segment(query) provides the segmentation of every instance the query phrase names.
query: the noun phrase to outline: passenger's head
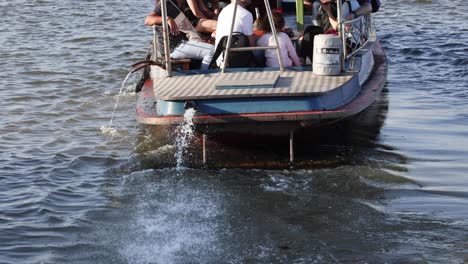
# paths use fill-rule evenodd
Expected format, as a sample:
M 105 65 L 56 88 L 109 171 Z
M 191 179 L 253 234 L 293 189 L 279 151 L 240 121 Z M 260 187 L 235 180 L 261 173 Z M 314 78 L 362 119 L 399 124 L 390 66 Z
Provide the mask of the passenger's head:
M 282 31 L 285 25 L 285 21 L 283 16 L 280 12 L 274 11 L 272 12 L 272 16 L 274 24 L 276 31 Z M 270 32 L 272 31 L 270 25 L 267 14 L 262 18 L 260 28 L 266 32 Z

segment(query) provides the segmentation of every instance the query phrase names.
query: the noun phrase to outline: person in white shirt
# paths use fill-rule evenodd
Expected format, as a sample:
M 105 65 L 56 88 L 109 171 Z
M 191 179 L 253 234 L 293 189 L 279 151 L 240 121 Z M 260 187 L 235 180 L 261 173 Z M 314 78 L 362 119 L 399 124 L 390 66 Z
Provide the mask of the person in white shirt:
M 273 12 L 273 19 L 274 25 L 276 29 L 280 48 L 282 57 L 283 63 L 285 67 L 297 66 L 301 66 L 299 58 L 297 54 L 294 46 L 291 40 L 287 34 L 283 32 L 285 24 L 284 18 L 282 14 L 278 12 Z M 261 23 L 262 29 L 266 32 L 257 41 L 257 46 L 275 46 L 276 44 L 267 16 L 263 16 Z M 264 52 L 266 66 L 271 67 L 279 67 L 280 65 L 278 57 L 277 49 L 269 49 Z
M 253 33 L 253 16 L 245 7 L 251 4 L 251 0 L 238 0 L 239 5 L 237 6 L 236 17 L 234 24 L 233 32 L 238 32 L 242 33 L 248 37 L 251 46 L 255 46 L 255 39 Z M 231 26 L 236 0 L 231 0 L 231 3 L 222 9 L 218 17 L 218 23 L 217 21 L 216 32 L 215 45 L 216 47 L 223 36 L 228 36 L 230 32 Z

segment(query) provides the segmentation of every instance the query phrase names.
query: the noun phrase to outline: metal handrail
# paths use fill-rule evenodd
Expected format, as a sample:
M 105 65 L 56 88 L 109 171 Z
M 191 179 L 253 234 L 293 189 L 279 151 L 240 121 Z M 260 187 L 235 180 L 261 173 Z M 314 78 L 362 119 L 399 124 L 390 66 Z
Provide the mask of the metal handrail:
M 264 50 L 273 49 L 277 49 L 277 46 L 273 45 L 272 46 L 268 46 L 250 47 L 242 47 L 230 48 L 230 51 L 251 51 Z
M 343 24 L 341 19 L 341 15 L 342 9 L 341 11 L 342 5 L 342 1 L 336 1 L 337 5 L 337 18 L 338 26 L 337 30 L 340 37 L 341 37 L 342 43 L 342 49 L 341 64 L 341 70 L 342 72 L 345 71 L 345 67 L 346 49 L 346 41 L 345 37 Z
M 161 0 L 161 6 L 163 33 L 164 53 L 166 64 L 167 77 L 171 77 L 172 75 L 171 62 L 170 54 L 169 33 L 169 29 L 167 19 L 167 11 L 166 0 Z
M 154 61 L 156 62 L 158 61 L 157 48 L 158 42 L 158 38 L 156 30 L 156 25 L 154 25 L 152 26 L 153 32 L 153 45 Z
M 232 18 L 230 30 L 230 34 L 228 36 L 226 47 L 226 51 L 224 55 L 223 61 L 221 69 L 222 73 L 226 72 L 225 71 L 226 65 L 228 61 L 228 57 L 230 49 L 232 37 L 236 15 L 238 4 L 238 0 L 236 0 L 234 6 L 233 16 Z
M 367 14 L 364 18 L 358 17 L 349 21 L 341 21 L 341 1 L 337 1 L 337 7 L 338 33 L 342 40 L 343 47 L 342 52 L 342 70 L 344 71 L 345 64 L 344 62 L 362 49 L 369 40 L 374 29 L 371 16 Z M 224 62 L 221 69 L 224 74 L 228 59 L 229 51 L 250 51 L 261 50 L 276 49 L 280 66 L 280 72 L 284 71 L 284 64 L 282 56 L 277 33 L 272 16 L 272 12 L 268 0 L 264 0 L 265 5 L 267 12 L 268 19 L 276 45 L 260 47 L 243 47 L 231 48 L 231 44 L 238 3 L 239 0 L 236 0 L 235 3 L 230 32 L 226 46 L 226 51 L 224 54 Z M 161 0 L 161 7 L 162 27 L 163 33 L 164 55 L 163 53 L 168 78 L 172 76 L 169 39 L 169 28 L 167 20 L 167 11 L 166 0 Z M 363 21 L 359 26 L 357 30 L 360 32 L 358 47 L 347 54 L 346 43 L 348 37 L 346 33 L 350 33 L 353 38 L 352 32 L 355 28 L 354 25 L 358 20 Z M 153 32 L 154 36 L 153 45 L 154 45 L 153 49 L 155 53 L 154 59 L 157 60 L 157 42 L 156 26 L 153 26 Z M 350 25 L 352 30 L 347 32 L 345 32 L 346 28 L 346 25 Z M 356 38 L 354 40 L 358 41 Z
M 284 65 L 280 47 L 278 38 L 276 28 L 273 21 L 272 12 L 268 0 L 264 0 L 265 5 L 269 22 L 272 34 L 273 34 L 276 45 L 277 52 L 279 64 L 280 64 L 280 71 L 283 72 L 284 70 Z
M 352 49 L 349 53 L 345 52 L 345 59 L 348 59 L 360 51 L 368 43 L 371 38 L 371 34 L 373 33 L 374 29 L 371 15 L 364 15 L 366 16 L 361 16 L 349 21 L 343 21 L 343 25 L 349 25 L 351 30 L 348 30 L 345 35 L 345 41 L 350 38 L 354 40 L 354 43 L 357 43 L 357 47 Z M 348 27 L 344 26 L 342 27 L 346 29 Z M 358 34 L 354 33 L 358 32 Z

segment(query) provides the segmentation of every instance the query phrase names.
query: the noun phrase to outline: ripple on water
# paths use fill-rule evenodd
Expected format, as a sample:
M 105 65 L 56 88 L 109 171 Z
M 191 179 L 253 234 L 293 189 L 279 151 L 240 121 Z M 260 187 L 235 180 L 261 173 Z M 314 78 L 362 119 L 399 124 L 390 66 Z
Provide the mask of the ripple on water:
M 425 53 L 422 49 L 414 48 L 404 48 L 400 50 L 400 53 L 404 55 L 421 55 Z

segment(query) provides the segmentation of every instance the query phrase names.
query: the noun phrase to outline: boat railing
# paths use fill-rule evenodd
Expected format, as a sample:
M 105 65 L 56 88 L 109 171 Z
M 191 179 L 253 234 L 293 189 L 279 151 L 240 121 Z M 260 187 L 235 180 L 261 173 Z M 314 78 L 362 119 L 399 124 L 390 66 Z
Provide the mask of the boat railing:
M 340 21 L 341 1 L 337 1 L 338 19 L 340 35 L 342 39 L 343 47 L 342 62 L 342 69 L 344 72 L 344 62 L 353 56 L 366 46 L 366 43 L 372 38 L 375 33 L 371 15 L 361 16 L 349 21 Z M 154 60 L 164 63 L 168 78 L 172 75 L 169 41 L 169 29 L 167 21 L 167 13 L 166 0 L 160 0 L 161 4 L 162 26 L 153 26 L 154 40 L 153 39 Z M 264 0 L 268 19 L 276 45 L 261 47 L 231 47 L 231 43 L 236 15 L 239 0 L 236 0 L 232 20 L 230 31 L 227 42 L 223 60 L 225 62 L 220 66 L 223 74 L 228 63 L 229 53 L 235 51 L 250 51 L 276 49 L 278 57 L 280 72 L 284 71 L 284 65 L 278 38 L 277 32 L 275 28 L 272 13 L 269 2 L 269 0 Z M 156 27 L 163 32 L 163 51 L 158 46 L 159 41 L 157 38 Z M 161 56 L 160 59 L 158 55 L 158 51 Z
M 167 75 L 169 78 L 172 74 L 170 53 L 169 42 L 169 30 L 167 20 L 167 11 L 166 0 L 161 1 L 161 6 L 162 26 L 153 26 L 153 32 L 154 36 L 153 43 L 153 47 L 154 53 L 153 58 L 155 61 L 160 60 L 165 63 Z M 282 57 L 278 38 L 274 23 L 272 16 L 272 12 L 270 7 L 269 0 L 264 0 L 265 5 L 269 22 L 276 45 L 272 45 L 264 47 L 231 47 L 231 43 L 236 16 L 237 8 L 239 4 L 237 0 L 234 9 L 230 31 L 228 38 L 226 47 L 226 51 L 224 54 L 223 62 L 224 62 L 221 66 L 221 70 L 224 74 L 226 67 L 223 65 L 227 65 L 229 53 L 235 51 L 250 51 L 261 50 L 276 49 L 280 66 L 280 71 L 284 71 L 284 65 Z M 163 40 L 163 50 L 158 49 L 159 42 L 156 30 L 162 30 Z M 158 53 L 160 54 L 162 58 L 158 58 Z
M 372 18 L 370 15 L 360 16 L 352 20 L 342 22 L 343 26 L 342 27 L 345 33 L 341 35 L 343 39 L 343 44 L 346 48 L 343 49 L 343 57 L 345 60 L 350 58 L 364 48 L 369 40 L 373 39 L 374 29 Z

